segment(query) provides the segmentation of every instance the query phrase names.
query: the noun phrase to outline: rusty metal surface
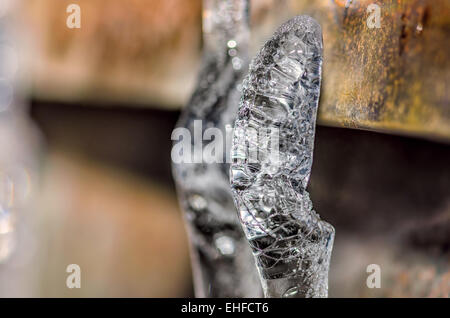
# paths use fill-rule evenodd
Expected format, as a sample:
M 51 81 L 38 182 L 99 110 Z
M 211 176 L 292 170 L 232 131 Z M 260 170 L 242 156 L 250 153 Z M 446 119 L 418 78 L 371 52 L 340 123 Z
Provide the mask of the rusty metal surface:
M 23 3 L 22 17 L 24 28 L 33 46 L 30 62 L 33 74 L 33 93 L 36 98 L 71 102 L 92 101 L 103 104 L 160 105 L 167 108 L 177 108 L 188 98 L 194 83 L 201 44 L 201 0 L 126 0 L 77 0 L 81 14 L 81 29 L 69 29 L 65 23 L 69 15 L 65 10 L 74 0 L 28 0 Z
M 296 12 L 309 13 L 320 21 L 324 34 L 324 62 L 323 87 L 320 111 L 320 119 L 321 123 L 339 126 L 385 131 L 411 135 L 450 139 L 450 96 L 449 92 L 450 72 L 450 2 L 445 0 L 387 0 L 383 1 L 361 0 L 338 0 L 302 1 L 297 0 L 291 2 Z M 380 28 L 368 28 L 367 21 L 370 14 L 366 9 L 373 3 L 379 5 L 381 14 Z
M 449 93 L 450 71 L 450 2 L 446 0 L 282 0 L 254 0 L 252 4 L 252 44 L 254 52 L 281 22 L 296 14 L 310 14 L 322 24 L 324 35 L 324 54 L 323 85 L 319 115 L 319 124 L 405 134 L 450 141 L 450 108 Z M 72 0 L 31 0 L 26 2 L 24 13 L 24 23 L 36 45 L 33 51 L 34 93 L 38 98 L 66 101 L 98 101 L 105 103 L 156 105 L 167 108 L 179 108 L 185 103 L 194 85 L 201 48 L 201 0 L 168 0 L 134 0 L 125 2 L 120 0 L 78 1 L 82 11 L 82 29 L 72 30 L 65 27 L 66 9 Z M 368 16 L 367 7 L 372 3 L 380 5 L 381 28 L 369 29 L 366 23 Z

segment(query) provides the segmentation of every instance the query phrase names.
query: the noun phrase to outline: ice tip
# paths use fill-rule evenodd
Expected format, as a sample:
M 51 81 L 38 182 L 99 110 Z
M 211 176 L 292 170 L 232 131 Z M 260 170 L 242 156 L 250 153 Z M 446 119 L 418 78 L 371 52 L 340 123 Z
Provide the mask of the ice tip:
M 307 15 L 299 15 L 290 19 L 281 25 L 278 29 L 276 33 L 281 34 L 293 31 L 307 32 L 311 32 L 315 34 L 318 38 L 322 39 L 322 30 L 319 22 L 312 17 Z

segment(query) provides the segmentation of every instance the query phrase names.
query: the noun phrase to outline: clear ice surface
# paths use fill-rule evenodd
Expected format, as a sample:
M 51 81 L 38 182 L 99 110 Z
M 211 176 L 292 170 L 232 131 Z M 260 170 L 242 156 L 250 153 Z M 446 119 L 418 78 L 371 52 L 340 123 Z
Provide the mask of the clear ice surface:
M 234 199 L 244 231 L 252 249 L 266 297 L 328 297 L 328 271 L 334 236 L 334 228 L 322 220 L 314 210 L 307 189 L 312 163 L 316 117 L 320 92 L 322 57 L 322 33 L 319 24 L 309 16 L 298 16 L 283 24 L 252 61 L 248 75 L 244 79 L 243 90 L 234 132 L 231 154 L 230 178 Z M 268 153 L 271 146 L 265 138 L 255 138 L 250 129 L 279 130 L 278 161 Z M 257 161 L 250 161 L 250 149 L 257 147 Z
M 173 164 L 173 173 L 180 203 L 184 211 L 186 225 L 190 241 L 195 292 L 197 297 L 257 297 L 263 295 L 252 254 L 238 219 L 229 184 L 229 165 L 226 160 L 229 153 L 223 151 L 223 163 L 185 163 Z M 225 125 L 232 125 L 237 115 L 240 93 L 239 85 L 248 66 L 248 1 L 238 0 L 203 0 L 203 23 L 204 49 L 202 65 L 195 91 L 182 113 L 177 125 L 188 129 L 194 137 L 194 121 L 202 121 L 202 135 L 206 129 L 212 127 L 219 128 L 225 137 Z M 192 149 L 199 147 L 203 148 L 213 141 L 191 140 Z

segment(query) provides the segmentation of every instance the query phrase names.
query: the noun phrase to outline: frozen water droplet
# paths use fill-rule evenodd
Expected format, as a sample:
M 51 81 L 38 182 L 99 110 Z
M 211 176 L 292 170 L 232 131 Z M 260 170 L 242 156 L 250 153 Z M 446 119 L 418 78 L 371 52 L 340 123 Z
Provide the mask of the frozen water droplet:
M 284 106 L 276 99 L 260 95 L 257 95 L 255 99 L 255 106 L 260 106 L 255 108 L 255 109 L 260 111 L 263 115 L 276 122 L 279 122 L 285 120 L 288 114 Z
M 299 287 L 298 289 L 297 285 L 286 290 L 285 293 L 281 296 L 284 298 L 294 298 L 298 295 L 299 291 Z
M 244 169 L 232 169 L 231 171 L 231 175 L 233 179 L 235 182 L 234 186 L 237 188 L 242 188 L 247 186 L 250 182 L 250 177 L 242 170 Z
M 240 70 L 242 67 L 242 60 L 238 57 L 233 57 L 232 62 L 233 68 L 236 70 Z
M 201 195 L 195 194 L 193 194 L 188 198 L 189 204 L 193 209 L 198 211 L 206 209 L 207 205 L 207 201 Z
M 228 55 L 232 57 L 234 57 L 238 54 L 237 53 L 236 49 L 229 49 L 228 51 Z
M 235 40 L 230 40 L 227 42 L 227 46 L 231 49 L 235 48 L 237 44 Z
M 221 236 L 220 236 L 215 239 L 215 243 L 216 247 L 222 255 L 230 256 L 235 254 L 235 246 L 234 241 L 231 237 L 225 235 Z

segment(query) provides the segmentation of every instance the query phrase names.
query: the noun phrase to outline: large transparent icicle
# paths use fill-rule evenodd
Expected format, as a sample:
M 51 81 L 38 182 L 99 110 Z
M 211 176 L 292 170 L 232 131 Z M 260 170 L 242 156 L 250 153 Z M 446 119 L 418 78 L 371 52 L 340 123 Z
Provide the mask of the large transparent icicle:
M 307 16 L 298 16 L 282 25 L 251 63 L 249 73 L 244 80 L 243 91 L 233 138 L 231 173 L 230 178 L 234 197 L 242 225 L 254 254 L 264 291 L 265 297 L 328 297 L 328 271 L 335 229 L 329 224 L 321 220 L 314 210 L 307 189 L 312 163 L 316 116 L 320 92 L 322 57 L 322 33 L 317 21 Z M 267 138 L 276 134 L 278 138 Z

